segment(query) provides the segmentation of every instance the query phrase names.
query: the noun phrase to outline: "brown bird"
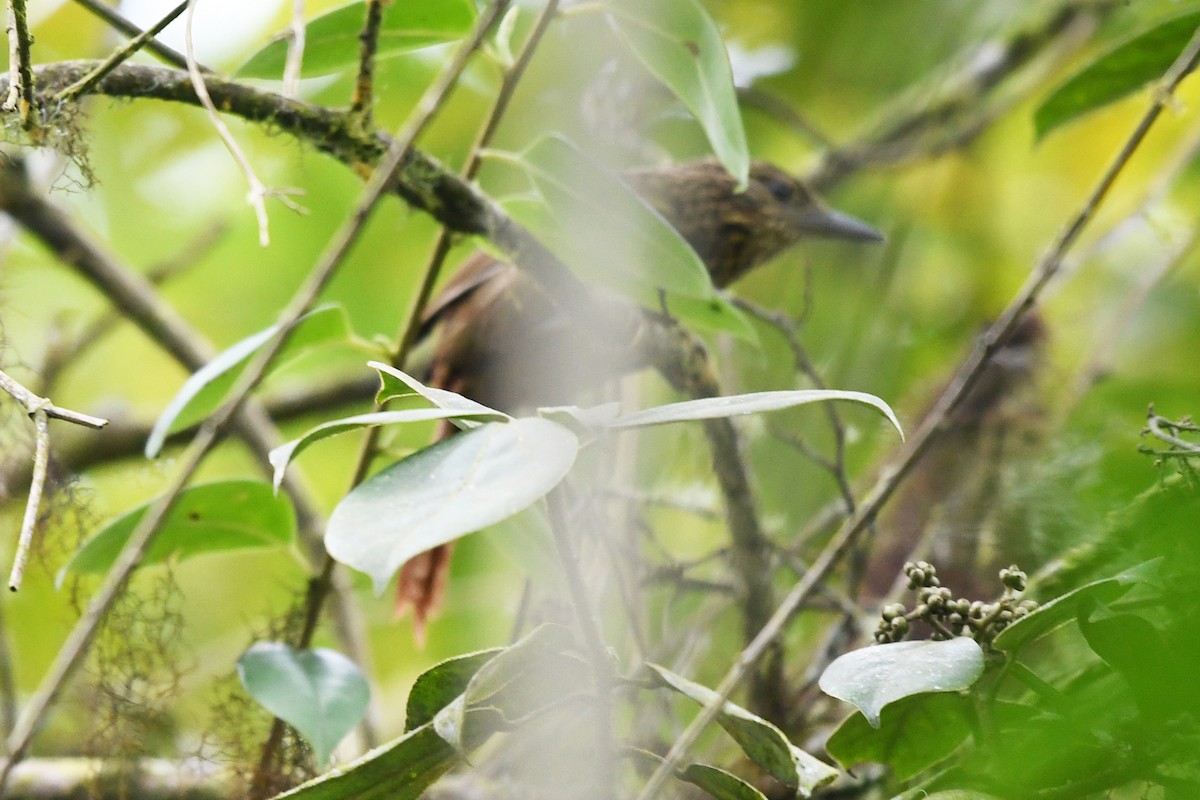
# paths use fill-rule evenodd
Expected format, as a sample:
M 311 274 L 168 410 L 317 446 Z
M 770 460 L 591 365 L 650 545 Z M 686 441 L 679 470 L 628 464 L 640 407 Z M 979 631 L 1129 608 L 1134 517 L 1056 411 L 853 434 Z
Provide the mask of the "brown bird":
M 480 253 L 470 259 L 427 309 L 422 336 L 440 326 L 440 334 L 430 366 L 429 382 L 501 410 L 576 402 L 579 392 L 645 365 L 631 342 L 608 342 L 603 334 L 577 323 L 539 286 L 517 268 Z M 704 262 L 716 287 L 724 287 L 807 236 L 880 242 L 882 235 L 865 223 L 827 207 L 805 184 L 770 163 L 754 162 L 747 187 L 739 192 L 734 178 L 716 160 L 706 159 L 665 168 L 633 170 L 625 174 L 626 182 L 685 238 Z M 450 547 L 443 546 L 410 560 L 401 571 L 396 610 L 412 605 L 418 629 L 440 601 L 448 570 Z

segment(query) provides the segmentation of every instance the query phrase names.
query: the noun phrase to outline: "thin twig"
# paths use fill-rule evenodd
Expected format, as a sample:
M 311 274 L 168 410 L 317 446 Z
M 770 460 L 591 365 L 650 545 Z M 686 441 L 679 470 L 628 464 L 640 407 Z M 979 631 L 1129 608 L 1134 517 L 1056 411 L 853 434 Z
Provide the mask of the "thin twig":
M 203 425 L 183 455 L 176 475 L 158 499 L 146 511 L 99 590 L 64 643 L 9 738 L 9 755 L 0 770 L 0 795 L 12 770 L 26 753 L 33 736 L 50 707 L 85 656 L 102 621 L 138 565 L 178 497 L 264 375 L 302 315 L 307 312 L 349 253 L 374 209 L 394 181 L 417 134 L 421 131 L 434 110 L 428 107 L 440 94 L 427 93 L 428 102 L 420 103 L 412 121 L 393 140 L 378 168 L 373 172 L 352 211 L 321 256 L 307 280 L 301 286 L 279 318 L 278 331 L 249 364 L 230 394 L 230 399 Z M 444 76 L 437 85 L 448 83 L 450 79 Z
M 188 0 L 185 33 L 187 70 L 197 96 L 209 115 L 212 125 L 249 185 L 246 202 L 254 209 L 258 225 L 260 246 L 269 247 L 269 222 L 265 202 L 267 196 L 278 196 L 288 207 L 296 208 L 287 200 L 285 190 L 270 190 L 257 176 L 252 166 L 217 110 L 208 91 L 204 77 L 195 58 L 193 42 L 193 29 L 194 13 L 199 0 Z
M 294 322 L 315 299 L 335 267 L 346 255 L 375 206 L 387 191 L 417 138 L 421 134 L 444 103 L 485 35 L 509 1 L 494 0 L 486 12 L 480 15 L 470 36 L 461 43 L 452 60 L 428 88 L 390 145 L 387 156 L 371 176 L 355 211 L 326 251 L 316 272 L 321 281 L 312 280 L 311 291 L 301 292 L 307 299 L 305 305 L 295 308 Z M 331 585 L 336 566 L 331 556 L 326 553 L 320 576 L 311 582 L 306 603 L 306 620 L 299 639 L 299 647 L 308 647 L 315 631 L 321 607 Z M 269 785 L 269 772 L 282 737 L 285 722 L 276 717 L 260 756 L 259 765 L 251 781 L 250 796 L 256 798 L 263 796 Z M 356 480 L 361 481 L 364 473 L 360 466 L 356 471 Z
M 83 426 L 98 430 L 109 424 L 107 420 L 67 409 L 54 404 L 46 398 L 40 397 L 12 378 L 0 369 L 0 389 L 19 401 L 31 416 L 38 411 L 44 411 L 47 417 L 59 419 Z
M 188 0 L 183 0 L 157 23 L 131 40 L 125 45 L 119 48 L 107 59 L 102 62 L 90 73 L 75 83 L 59 91 L 50 98 L 51 102 L 58 103 L 68 101 L 78 95 L 86 92 L 106 75 L 141 49 L 148 46 L 155 36 L 188 9 Z
M 76 3 L 104 21 L 110 26 L 131 38 L 138 37 L 141 33 L 141 29 L 108 5 L 100 0 L 75 0 Z M 184 55 L 155 39 L 151 40 L 145 44 L 145 49 L 155 55 L 167 64 L 183 70 L 187 70 L 187 60 Z M 202 65 L 200 70 L 206 73 L 212 71 Z
M 190 326 L 161 296 L 143 275 L 121 263 L 108 253 L 63 210 L 32 190 L 19 168 L 0 170 L 0 208 L 46 245 L 62 261 L 91 283 L 125 316 L 153 341 L 192 373 L 213 359 L 216 353 L 210 343 Z M 235 421 L 237 432 L 268 472 L 267 453 L 283 441 L 274 424 L 258 403 L 250 403 Z M 302 536 L 315 567 L 323 551 L 320 535 L 323 525 L 315 504 L 294 477 L 285 478 L 284 487 L 295 507 Z
M 291 36 L 289 41 L 282 82 L 282 94 L 286 97 L 295 97 L 298 93 L 305 48 L 305 36 L 306 32 L 304 0 L 293 0 L 293 10 L 291 24 Z
M 424 211 L 456 232 L 487 237 L 511 262 L 523 269 L 571 312 L 588 319 L 606 312 L 611 316 L 621 310 L 611 303 L 598 307 L 579 279 L 532 235 L 478 189 L 421 151 L 412 149 L 391 189 L 412 207 Z M 222 111 L 297 137 L 361 172 L 378 163 L 392 141 L 387 135 L 362 136 L 346 127 L 345 113 L 296 101 L 211 74 L 206 81 L 208 93 Z M 93 93 L 123 98 L 147 98 L 201 105 L 189 73 L 148 65 L 125 63 L 93 88 Z M 95 62 L 81 61 L 47 65 L 37 68 L 38 85 L 49 93 L 74 81 L 94 67 Z M 620 323 L 631 329 L 644 321 L 642 315 L 628 312 L 622 320 L 606 319 L 610 325 Z M 8 76 L 0 76 L 0 92 L 6 89 Z
M 2 109 L 6 111 L 17 111 L 23 128 L 30 131 L 37 122 L 31 50 L 32 37 L 29 32 L 25 0 L 7 0 L 10 84 Z
M 639 796 L 639 800 L 653 799 L 700 735 L 716 717 L 720 708 L 782 631 L 791 617 L 852 547 L 859 536 L 935 438 L 954 409 L 969 392 L 989 360 L 1057 272 L 1064 259 L 1165 107 L 1169 104 L 1178 85 L 1200 63 L 1200 35 L 1198 31 L 1164 75 L 1148 109 L 1083 204 L 1033 270 L 1027 282 L 988 331 L 910 440 L 895 465 L 885 470 L 852 517 L 848 518 L 815 560 L 809 572 L 795 585 L 751 644 L 744 649 L 716 689 L 715 697 L 680 735 Z
M 17 547 L 9 580 L 9 589 L 14 592 L 19 590 L 22 582 L 27 558 L 31 547 L 36 526 L 38 521 L 41 499 L 48 471 L 49 455 L 49 443 L 48 416 L 44 408 L 39 408 L 32 414 L 35 427 L 35 449 L 33 475 Z
M 11 644 L 9 636 L 10 632 L 5 620 L 3 607 L 0 603 L 0 736 L 6 741 L 15 723 L 17 712 L 16 684 Z M 3 748 L 0 746 L 0 757 L 3 757 Z
M 1161 417 L 1156 414 L 1152 403 L 1148 412 L 1147 429 L 1149 433 L 1159 440 L 1178 448 L 1178 452 L 1184 452 L 1190 454 L 1200 454 L 1200 445 L 1182 439 L 1172 433 L 1168 430 L 1188 429 L 1188 426 L 1181 425 Z
M 723 499 L 725 519 L 732 543 L 731 564 L 739 585 L 744 641 L 749 645 L 769 619 L 776 603 L 771 579 L 774 545 L 763 530 L 737 430 L 728 417 L 702 421 L 702 426 L 712 458 L 715 476 Z M 703 343 L 680 328 L 668 328 L 644 341 L 648 362 L 678 390 L 693 398 L 721 396 L 722 392 Z M 750 682 L 750 709 L 769 720 L 782 722 L 786 715 L 782 646 L 773 641 L 764 662 L 754 670 Z
M 384 0 L 366 0 L 366 17 L 363 28 L 358 36 L 360 44 L 359 65 L 353 92 L 349 114 L 351 124 L 360 132 L 365 133 L 372 129 L 373 85 L 375 58 L 382 21 Z
M 77 435 L 74 429 L 67 429 L 56 439 L 54 461 L 72 472 L 78 472 L 124 459 L 140 457 L 152 427 L 149 422 L 129 420 L 114 416 L 101 438 Z M 269 418 L 278 424 L 310 416 L 315 412 L 327 413 L 346 406 L 367 407 L 378 388 L 378 378 L 371 373 L 322 384 L 300 387 L 262 399 L 261 404 Z M 166 447 L 176 447 L 189 441 L 196 433 L 197 424 L 172 434 L 165 441 Z M 6 482 L 25 483 L 30 476 L 25 472 L 15 469 L 3 476 Z

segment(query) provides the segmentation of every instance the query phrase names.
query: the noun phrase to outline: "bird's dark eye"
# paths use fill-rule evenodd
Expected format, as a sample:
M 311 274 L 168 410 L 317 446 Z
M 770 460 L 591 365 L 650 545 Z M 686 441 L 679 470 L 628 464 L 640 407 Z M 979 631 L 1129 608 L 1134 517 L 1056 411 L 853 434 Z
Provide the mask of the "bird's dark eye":
M 789 202 L 795 197 L 796 191 L 796 187 L 794 183 L 778 177 L 768 177 L 763 181 L 766 187 L 777 200 L 784 203 Z

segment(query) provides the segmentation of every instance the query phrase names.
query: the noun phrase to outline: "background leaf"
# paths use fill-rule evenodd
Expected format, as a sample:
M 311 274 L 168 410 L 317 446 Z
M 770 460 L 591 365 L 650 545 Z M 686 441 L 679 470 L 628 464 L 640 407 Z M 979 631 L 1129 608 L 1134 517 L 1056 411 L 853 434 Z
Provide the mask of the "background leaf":
M 1014 622 L 999 633 L 993 642 L 993 646 L 1006 652 L 1015 653 L 1028 644 L 1064 624 L 1076 620 L 1081 610 L 1090 608 L 1093 602 L 1108 603 L 1123 595 L 1140 582 L 1148 580 L 1158 571 L 1159 561 L 1152 561 L 1134 567 L 1115 576 L 1093 581 L 1063 594 L 1040 606 L 1032 612 Z
M 700 123 L 717 157 L 744 187 L 748 179 L 750 159 L 728 56 L 716 25 L 701 5 L 693 0 L 673 0 L 669 2 L 644 2 L 640 0 L 614 0 L 608 4 L 616 30 L 644 65 L 677 96 Z
M 1053 91 L 1036 110 L 1034 116 L 1036 136 L 1040 139 L 1056 128 L 1091 111 L 1118 100 L 1152 81 L 1160 78 L 1179 55 L 1200 26 L 1200 12 L 1192 11 L 1160 23 L 1130 36 L 1094 60 Z
M 334 748 L 361 719 L 366 710 L 370 692 L 366 681 L 358 667 L 342 654 L 326 649 L 298 650 L 282 642 L 260 642 L 251 646 L 238 661 L 238 673 L 246 690 L 258 703 L 296 729 L 311 744 L 317 764 L 326 764 Z
M 188 378 L 155 423 L 145 446 L 145 454 L 149 459 L 158 455 L 167 436 L 172 432 L 186 428 L 205 418 L 219 407 L 255 353 L 276 335 L 279 326 L 272 326 L 232 345 Z M 307 350 L 322 345 L 352 340 L 348 319 L 340 306 L 325 305 L 309 312 L 302 317 L 271 366 L 272 372 Z
M 142 565 L 158 563 L 170 558 L 182 560 L 200 555 L 246 548 L 285 546 L 291 542 L 295 531 L 294 515 L 289 500 L 276 497 L 270 486 L 264 482 L 247 480 L 232 480 L 195 485 L 182 492 L 146 554 Z M 105 572 L 110 568 L 151 503 L 148 502 L 108 523 L 79 549 L 64 569 L 82 573 Z
M 716 292 L 703 262 L 683 237 L 621 178 L 559 135 L 543 136 L 519 155 L 518 161 L 526 169 L 543 202 L 543 217 L 532 219 L 536 232 L 547 237 L 546 244 L 585 280 L 626 294 L 644 304 L 656 301 L 660 286 L 685 296 L 711 298 Z M 548 221 L 552 230 L 544 230 Z
M 403 2 L 385 2 L 376 58 L 393 57 L 425 47 L 457 40 L 467 31 L 475 17 L 475 10 L 469 0 L 407 0 Z M 306 24 L 304 57 L 301 74 L 305 79 L 356 68 L 359 57 L 359 35 L 366 19 L 366 3 L 354 2 L 313 18 Z M 281 80 L 290 38 L 282 36 L 273 40 L 248 59 L 235 73 L 240 77 Z

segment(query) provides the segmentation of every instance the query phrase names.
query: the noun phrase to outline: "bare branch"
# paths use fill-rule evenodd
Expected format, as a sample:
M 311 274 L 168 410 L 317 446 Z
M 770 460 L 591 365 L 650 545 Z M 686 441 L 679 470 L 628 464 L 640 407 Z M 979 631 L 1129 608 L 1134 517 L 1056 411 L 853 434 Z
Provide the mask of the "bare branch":
M 9 580 L 10 591 L 18 591 L 22 582 L 26 563 L 39 515 L 40 502 L 48 470 L 49 454 L 49 438 L 47 413 L 44 408 L 38 408 L 33 415 L 36 432 L 36 440 L 32 480 Z
M 183 0 L 152 27 L 139 34 L 122 47 L 118 48 L 110 57 L 102 62 L 90 73 L 71 85 L 53 95 L 49 100 L 56 103 L 67 101 L 90 90 L 92 86 L 115 68 L 153 41 L 155 36 L 181 15 L 188 7 L 188 0 Z
M 7 393 L 20 402 L 31 416 L 40 411 L 44 412 L 48 418 L 60 419 L 80 425 L 95 429 L 100 429 L 107 425 L 107 420 L 60 407 L 52 403 L 46 398 L 40 397 L 0 370 L 0 389 Z
M 952 81 L 942 72 L 936 86 L 919 92 L 919 102 L 907 95 L 891 105 L 869 132 L 855 143 L 827 151 L 807 179 L 814 189 L 825 192 L 865 166 L 893 166 L 916 159 L 930 158 L 944 152 L 965 146 L 1008 106 L 1014 102 L 1018 93 L 998 102 L 984 103 L 1005 81 L 1045 53 L 1048 61 L 1066 59 L 1119 3 L 1110 0 L 1064 0 L 1048 12 L 1040 5 L 1035 11 L 1036 20 L 976 46 L 953 67 Z

